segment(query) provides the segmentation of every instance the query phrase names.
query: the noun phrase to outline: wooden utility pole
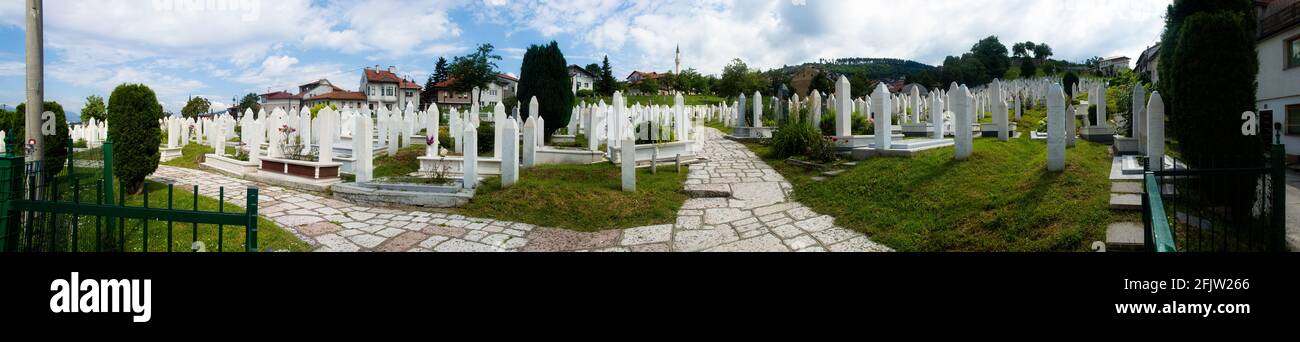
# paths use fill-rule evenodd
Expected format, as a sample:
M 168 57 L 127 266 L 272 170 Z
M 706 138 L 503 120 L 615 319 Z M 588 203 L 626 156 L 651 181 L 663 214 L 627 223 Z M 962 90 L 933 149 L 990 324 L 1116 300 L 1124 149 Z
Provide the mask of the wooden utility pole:
M 25 136 L 29 141 L 18 142 L 25 145 L 34 140 L 33 153 L 26 158 L 30 161 L 43 161 L 44 144 L 41 132 L 41 116 L 44 111 L 43 102 L 43 0 L 26 0 L 27 9 L 26 36 L 27 96 L 25 116 Z

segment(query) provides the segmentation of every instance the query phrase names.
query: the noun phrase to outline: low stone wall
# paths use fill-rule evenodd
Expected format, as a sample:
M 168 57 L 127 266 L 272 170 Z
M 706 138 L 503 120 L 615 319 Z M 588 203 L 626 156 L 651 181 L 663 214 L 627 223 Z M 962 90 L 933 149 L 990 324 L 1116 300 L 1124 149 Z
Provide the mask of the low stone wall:
M 687 141 L 676 142 L 657 144 L 641 144 L 636 146 L 636 158 L 638 162 L 648 162 L 653 158 L 656 148 L 658 148 L 658 155 L 660 160 L 675 159 L 676 155 L 681 155 L 684 160 L 689 159 L 694 159 L 695 155 L 691 147 L 695 142 Z M 611 159 L 613 163 L 621 163 L 621 152 L 616 150 Z
M 473 189 L 463 189 L 459 183 L 443 186 L 407 184 L 357 183 L 343 183 L 332 186 L 332 196 L 337 199 L 362 205 L 377 206 L 410 206 L 434 208 L 451 208 L 464 206 L 472 199 L 475 193 Z
M 215 154 L 206 154 L 205 161 L 202 165 L 228 175 L 240 178 L 244 178 L 249 175 L 256 173 L 259 167 L 259 163 L 248 161 L 243 161 Z
M 445 165 L 449 176 L 458 176 L 463 175 L 464 157 L 417 157 L 420 163 L 419 174 L 431 174 L 441 170 Z M 501 159 L 485 158 L 479 157 L 477 165 L 477 173 L 480 177 L 485 176 L 493 176 L 501 174 Z
M 536 151 L 536 163 L 540 165 L 564 165 L 587 164 L 599 163 L 605 161 L 604 152 L 575 149 L 562 149 L 550 147 L 544 147 Z

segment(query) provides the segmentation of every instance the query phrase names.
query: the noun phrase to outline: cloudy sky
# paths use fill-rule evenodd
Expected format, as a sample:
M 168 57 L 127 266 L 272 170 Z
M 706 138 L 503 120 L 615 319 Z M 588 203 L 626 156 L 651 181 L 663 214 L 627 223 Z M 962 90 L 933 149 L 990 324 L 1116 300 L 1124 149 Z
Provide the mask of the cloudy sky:
M 287 89 L 324 77 L 347 89 L 357 89 L 362 68 L 376 65 L 397 67 L 399 74 L 424 82 L 438 57 L 463 55 L 481 43 L 492 43 L 505 59 L 498 64 L 503 72 L 518 73 L 523 51 L 529 45 L 558 40 L 570 64 L 586 65 L 608 55 L 619 78 L 635 70 L 672 70 L 674 47 L 681 45 L 684 67 L 715 75 L 734 57 L 764 69 L 828 58 L 853 57 L 894 57 L 938 65 L 946 55 L 961 54 L 982 37 L 997 35 L 1006 46 L 1019 41 L 1048 42 L 1058 58 L 1079 61 L 1094 56 L 1126 55 L 1134 58 L 1159 37 L 1168 0 L 695 0 L 355 0 L 333 1 L 287 0 L 45 0 L 46 99 L 58 101 L 71 111 L 80 110 L 87 95 L 106 95 L 121 83 L 144 83 L 155 89 L 166 109 L 178 112 L 189 96 L 205 96 L 222 109 L 237 95 Z M 6 0 L 0 4 L 0 104 L 11 106 L 24 100 L 24 0 Z

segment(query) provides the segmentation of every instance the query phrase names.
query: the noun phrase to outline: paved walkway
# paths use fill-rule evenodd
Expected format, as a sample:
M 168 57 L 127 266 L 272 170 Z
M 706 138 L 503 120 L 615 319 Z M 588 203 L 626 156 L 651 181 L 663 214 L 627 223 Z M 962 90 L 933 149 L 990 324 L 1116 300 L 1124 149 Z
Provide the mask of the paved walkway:
M 735 251 L 740 252 L 837 251 L 851 252 L 890 251 L 888 247 L 873 242 L 860 233 L 834 226 L 832 217 L 818 214 L 800 204 L 789 200 L 790 183 L 741 144 L 723 139 L 718 131 L 708 128 L 708 139 L 702 153 L 710 162 L 691 166 L 686 186 L 732 192 L 731 198 L 689 199 L 680 210 L 675 224 L 587 233 L 535 226 L 530 224 L 464 217 L 459 215 L 361 206 L 312 194 L 254 183 L 203 171 L 163 166 L 150 178 L 157 181 L 200 186 L 201 194 L 215 198 L 219 187 L 224 185 L 228 202 L 242 203 L 246 187 L 259 187 L 259 213 L 291 231 L 318 251 L 331 252 L 380 251 L 386 252 L 553 251 L 647 252 Z

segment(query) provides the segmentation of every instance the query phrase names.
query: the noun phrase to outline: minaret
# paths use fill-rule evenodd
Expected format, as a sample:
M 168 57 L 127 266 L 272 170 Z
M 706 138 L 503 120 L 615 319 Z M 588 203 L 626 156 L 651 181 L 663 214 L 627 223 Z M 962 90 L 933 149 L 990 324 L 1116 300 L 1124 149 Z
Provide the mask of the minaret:
M 675 67 L 674 72 L 675 75 L 679 75 L 681 71 L 680 67 L 681 65 L 681 60 L 680 45 L 678 45 L 676 49 Z

